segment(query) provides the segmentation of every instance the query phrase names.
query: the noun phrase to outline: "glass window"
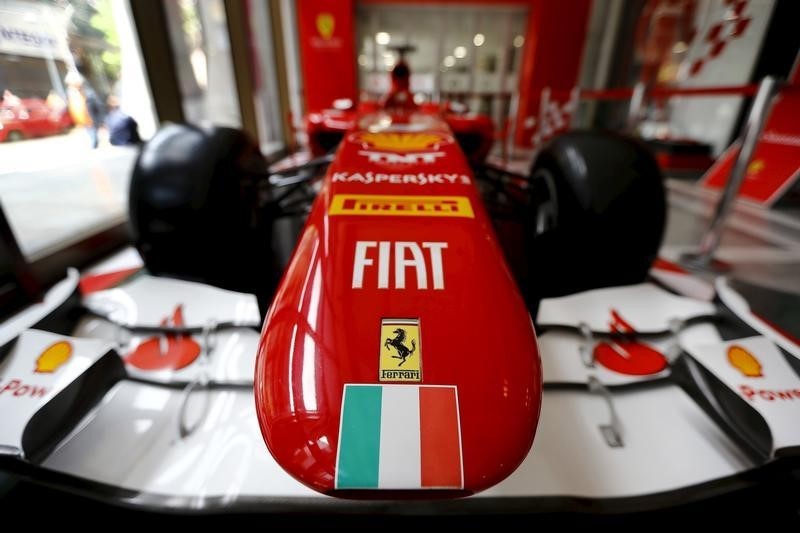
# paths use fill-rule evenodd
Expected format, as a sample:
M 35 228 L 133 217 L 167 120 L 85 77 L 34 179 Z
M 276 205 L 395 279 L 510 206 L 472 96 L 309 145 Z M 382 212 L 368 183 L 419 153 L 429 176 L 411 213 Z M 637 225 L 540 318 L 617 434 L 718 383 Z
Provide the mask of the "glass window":
M 639 83 L 648 88 L 689 88 L 745 85 L 750 82 L 759 59 L 776 4 L 773 0 L 735 4 L 719 0 L 683 0 L 670 3 L 648 0 L 622 13 L 615 52 L 612 66 L 608 66 L 596 73 L 591 71 L 594 64 L 584 65 L 584 72 L 592 72 L 585 85 L 596 88 L 632 86 Z M 735 95 L 681 96 L 665 99 L 652 98 L 646 93 L 633 128 L 645 139 L 678 139 L 704 145 L 716 156 L 726 149 L 738 130 L 746 98 Z M 615 129 L 624 128 L 630 111 L 630 104 L 627 100 L 618 102 L 585 102 L 578 122 L 584 125 Z M 611 3 L 595 3 L 596 15 L 604 23 L 616 13 Z M 600 46 L 588 47 L 584 60 L 599 65 Z
M 66 0 L 55 2 L 5 0 L 0 3 L 0 199 L 22 250 L 30 260 L 35 260 L 73 242 L 123 222 L 126 217 L 128 180 L 138 149 L 138 140 L 153 135 L 156 122 L 128 3 L 108 0 Z
M 188 123 L 202 124 L 206 123 L 237 128 L 242 127 L 234 75 L 224 4 L 222 0 L 178 0 L 163 2 L 167 19 L 177 75 L 183 101 L 184 116 Z
M 256 1 L 247 3 L 250 21 L 251 51 L 253 55 L 253 95 L 262 153 L 268 156 L 285 147 L 282 128 L 283 120 L 283 112 L 280 101 L 278 82 L 278 70 L 274 44 L 275 36 L 272 30 L 271 14 L 266 2 Z

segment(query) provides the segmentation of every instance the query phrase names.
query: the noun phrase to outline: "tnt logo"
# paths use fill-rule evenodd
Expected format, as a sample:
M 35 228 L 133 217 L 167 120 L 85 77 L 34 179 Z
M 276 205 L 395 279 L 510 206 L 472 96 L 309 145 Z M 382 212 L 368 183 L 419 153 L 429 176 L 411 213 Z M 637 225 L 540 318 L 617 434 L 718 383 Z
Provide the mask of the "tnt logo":
M 384 152 L 362 150 L 357 154 L 367 157 L 368 161 L 374 163 L 394 165 L 414 165 L 424 163 L 428 164 L 433 163 L 439 158 L 444 157 L 445 153 L 440 151 L 436 152 L 404 153 Z
M 382 216 L 414 216 L 475 218 L 469 198 L 460 196 L 412 196 L 388 195 L 338 194 L 333 197 L 329 210 L 329 215 L 359 215 Z

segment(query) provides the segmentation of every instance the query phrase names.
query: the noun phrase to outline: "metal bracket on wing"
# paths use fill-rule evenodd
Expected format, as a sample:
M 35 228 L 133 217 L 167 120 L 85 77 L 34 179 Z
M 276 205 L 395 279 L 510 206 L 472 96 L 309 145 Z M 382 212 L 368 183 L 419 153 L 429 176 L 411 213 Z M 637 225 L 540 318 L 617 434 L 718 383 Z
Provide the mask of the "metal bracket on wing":
M 125 349 L 131 342 L 131 333 L 122 325 L 114 322 L 110 322 L 114 328 L 114 339 L 113 341 L 117 350 L 121 353 L 126 350 Z
M 674 318 L 669 320 L 669 329 L 672 336 L 672 341 L 668 348 L 664 351 L 664 355 L 670 365 L 672 365 L 681 355 L 683 351 L 680 344 L 680 332 L 686 327 L 686 323 L 683 319 Z
M 203 329 L 202 334 L 204 350 L 203 351 L 203 356 L 206 363 L 211 361 L 210 360 L 211 355 L 216 347 L 218 324 L 216 320 L 210 319 Z
M 202 354 L 198 362 L 199 367 L 197 377 L 184 388 L 178 415 L 178 426 L 179 438 L 184 439 L 196 431 L 206 416 L 210 405 L 209 368 L 212 353 L 216 347 L 216 332 L 218 325 L 216 321 L 210 320 L 202 330 L 203 346 Z M 203 391 L 203 402 L 196 420 L 191 423 L 187 422 L 188 407 L 190 398 L 195 389 Z
M 589 368 L 594 368 L 595 366 L 594 350 L 596 343 L 593 332 L 587 323 L 581 322 L 578 326 L 580 333 L 583 337 L 583 341 L 579 347 L 579 352 L 584 365 Z
M 210 401 L 207 376 L 203 375 L 191 382 L 184 388 L 179 410 L 178 415 L 178 428 L 179 438 L 183 439 L 189 436 L 196 431 L 205 417 L 209 409 Z M 188 407 L 190 398 L 195 389 L 198 389 L 205 392 L 200 413 L 196 420 L 192 423 L 187 422 Z
M 595 376 L 590 376 L 588 382 L 589 392 L 601 395 L 606 401 L 609 409 L 610 419 L 607 424 L 601 424 L 598 426 L 608 446 L 613 448 L 618 447 L 624 447 L 622 436 L 622 425 L 614 407 L 612 395 L 606 386 L 604 386 Z

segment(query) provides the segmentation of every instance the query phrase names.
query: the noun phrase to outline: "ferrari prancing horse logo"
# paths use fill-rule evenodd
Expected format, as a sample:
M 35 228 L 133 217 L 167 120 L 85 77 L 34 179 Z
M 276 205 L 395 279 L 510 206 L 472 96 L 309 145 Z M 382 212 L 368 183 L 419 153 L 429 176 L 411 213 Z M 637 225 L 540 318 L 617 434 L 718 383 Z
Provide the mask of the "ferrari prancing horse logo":
M 392 358 L 401 359 L 397 366 L 402 366 L 406 361 L 407 357 L 413 354 L 416 349 L 416 342 L 413 338 L 411 341 L 411 349 L 410 349 L 402 343 L 406 340 L 407 335 L 406 330 L 401 328 L 398 328 L 393 331 L 395 338 L 386 338 L 384 345 L 385 348 L 393 347 L 397 351 L 398 355 L 393 355 Z
M 317 29 L 321 37 L 326 40 L 330 40 L 333 34 L 335 26 L 335 20 L 332 14 L 327 12 L 323 12 L 317 15 L 316 22 Z
M 381 319 L 381 339 L 379 380 L 397 382 L 421 382 L 421 352 L 419 319 Z

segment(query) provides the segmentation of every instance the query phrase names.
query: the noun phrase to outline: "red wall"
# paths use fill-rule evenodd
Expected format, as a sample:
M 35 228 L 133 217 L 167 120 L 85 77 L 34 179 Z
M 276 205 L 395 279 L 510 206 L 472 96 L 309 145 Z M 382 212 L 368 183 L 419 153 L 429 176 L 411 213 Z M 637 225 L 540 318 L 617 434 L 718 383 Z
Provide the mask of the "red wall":
M 525 146 L 531 146 L 532 127 L 525 128 L 524 123 L 528 117 L 538 117 L 540 95 L 543 87 L 550 87 L 553 92 L 567 91 L 573 88 L 578 80 L 588 21 L 593 0 L 571 0 L 565 3 L 552 0 L 531 0 L 529 10 L 525 44 L 519 84 L 520 98 L 515 143 Z
M 519 84 L 520 101 L 515 142 L 530 147 L 532 129 L 524 128 L 525 118 L 538 116 L 540 92 L 546 85 L 554 91 L 571 90 L 577 83 L 592 0 L 571 0 L 564 2 L 553 0 L 507 0 L 499 4 L 525 4 L 529 6 L 528 24 Z M 329 107 L 335 98 L 357 98 L 356 49 L 354 21 L 356 0 L 298 0 L 297 5 L 302 73 L 304 81 L 306 111 L 315 111 Z M 485 0 L 437 0 L 441 3 L 484 4 L 491 7 L 492 2 Z M 319 16 L 327 13 L 333 19 L 333 30 L 327 37 L 324 33 L 325 23 Z M 360 0 L 369 3 L 420 3 L 419 0 Z
M 297 13 L 302 74 L 306 108 L 307 112 L 329 108 L 333 100 L 339 98 L 349 98 L 356 100 L 358 95 L 357 84 L 354 19 L 355 15 L 355 0 L 298 0 L 297 5 Z

